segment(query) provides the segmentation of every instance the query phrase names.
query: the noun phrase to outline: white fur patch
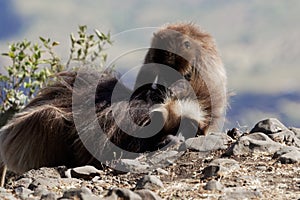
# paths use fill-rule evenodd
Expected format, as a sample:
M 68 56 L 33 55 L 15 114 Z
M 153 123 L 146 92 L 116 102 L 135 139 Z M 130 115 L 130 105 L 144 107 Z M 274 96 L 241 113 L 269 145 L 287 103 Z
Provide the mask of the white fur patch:
M 198 101 L 188 100 L 176 100 L 178 101 L 174 102 L 174 107 L 172 108 L 175 114 L 175 115 L 187 118 L 192 119 L 198 122 L 204 121 L 205 119 L 206 113 L 202 110 L 201 109 L 199 104 Z

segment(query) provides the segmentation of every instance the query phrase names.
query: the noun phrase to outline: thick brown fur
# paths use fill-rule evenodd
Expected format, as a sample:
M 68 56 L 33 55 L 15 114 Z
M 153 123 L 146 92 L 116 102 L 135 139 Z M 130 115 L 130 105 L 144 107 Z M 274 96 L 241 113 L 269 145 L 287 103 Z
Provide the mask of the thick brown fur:
M 154 34 L 150 48 L 145 58 L 145 64 L 139 72 L 136 83 L 146 80 L 150 82 L 158 77 L 158 82 L 172 82 L 169 73 L 165 73 L 160 70 L 162 64 L 163 65 L 168 66 L 180 72 L 189 82 L 195 94 L 201 110 L 200 111 L 199 115 L 206 113 L 205 119 L 198 122 L 200 129 L 200 134 L 206 133 L 209 131 L 219 131 L 223 124 L 223 118 L 227 105 L 227 79 L 225 70 L 214 40 L 212 36 L 195 25 L 190 23 L 177 23 L 164 26 Z M 181 91 L 174 91 L 179 98 L 183 98 L 189 95 L 189 91 L 185 91 L 181 89 Z
M 187 55 L 182 55 L 185 59 L 179 58 L 183 64 L 178 67 L 174 61 L 168 64 L 188 78 L 198 99 L 190 99 L 186 91 L 175 84 L 166 88 L 149 84 L 139 88 L 134 92 L 129 101 L 125 97 L 133 92 L 121 84 L 121 93 L 112 103 L 111 98 L 115 86 L 118 82 L 118 78 L 111 72 L 104 72 L 97 78 L 98 82 L 94 102 L 95 106 L 79 109 L 82 119 L 88 119 L 90 115 L 95 115 L 99 126 L 107 136 L 104 140 L 99 137 L 98 127 L 91 122 L 87 120 L 78 126 L 74 121 L 76 115 L 72 111 L 73 102 L 72 97 L 74 92 L 82 98 L 82 104 L 90 101 L 89 96 L 93 90 L 89 90 L 90 84 L 90 78 L 94 79 L 96 75 L 91 70 L 81 74 L 66 72 L 59 75 L 59 80 L 40 90 L 36 97 L 22 110 L 11 119 L 5 126 L 0 129 L 0 154 L 2 162 L 11 170 L 20 173 L 24 172 L 30 169 L 45 166 L 57 166 L 61 165 L 74 166 L 89 164 L 101 167 L 103 163 L 97 160 L 90 152 L 95 153 L 105 158 L 112 157 L 111 143 L 127 151 L 139 153 L 158 150 L 169 135 L 175 135 L 179 132 L 191 132 L 195 130 L 205 131 L 209 125 L 213 124 L 225 109 L 226 101 L 226 78 L 222 63 L 218 55 L 212 38 L 207 33 L 203 33 L 192 24 L 177 24 L 166 26 L 155 35 L 151 47 L 158 37 L 165 34 L 169 38 L 168 29 L 175 30 L 190 37 L 190 43 L 193 47 L 193 53 L 186 52 Z M 162 125 L 162 129 L 148 138 L 149 133 L 140 129 L 155 121 Z M 145 64 L 157 61 L 150 56 L 158 54 L 153 47 L 146 56 Z M 143 78 L 145 71 L 151 71 L 146 64 L 137 77 L 136 85 L 138 85 L 139 79 Z M 80 89 L 74 89 L 75 80 L 82 84 Z M 128 128 L 125 132 L 118 125 L 117 120 Z M 158 58 L 157 63 L 167 64 L 164 59 L 170 58 L 166 57 L 162 60 Z M 216 99 L 217 104 L 212 106 L 211 96 Z M 91 150 L 86 148 L 85 143 L 92 144 Z M 213 87 L 208 93 L 208 87 Z M 182 129 L 181 123 L 185 124 Z

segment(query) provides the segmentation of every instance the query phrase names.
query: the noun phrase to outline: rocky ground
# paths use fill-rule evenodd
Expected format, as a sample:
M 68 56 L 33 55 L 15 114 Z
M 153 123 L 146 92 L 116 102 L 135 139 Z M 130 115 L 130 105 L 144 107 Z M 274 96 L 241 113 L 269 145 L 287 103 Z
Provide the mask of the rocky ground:
M 216 133 L 189 139 L 183 142 L 179 142 L 167 150 L 150 155 L 143 155 L 135 160 L 121 159 L 115 163 L 125 168 L 132 173 L 117 172 L 110 169 L 104 170 L 99 170 L 91 166 L 86 166 L 70 169 L 65 167 L 47 168 L 42 168 L 19 175 L 8 172 L 5 187 L 0 189 L 0 199 L 43 199 L 47 200 L 58 199 L 89 199 L 93 200 L 104 199 L 108 200 L 121 199 L 223 199 L 300 199 L 300 129 L 286 127 L 276 119 L 270 119 L 259 122 L 251 131 L 243 132 L 235 128 L 226 133 Z

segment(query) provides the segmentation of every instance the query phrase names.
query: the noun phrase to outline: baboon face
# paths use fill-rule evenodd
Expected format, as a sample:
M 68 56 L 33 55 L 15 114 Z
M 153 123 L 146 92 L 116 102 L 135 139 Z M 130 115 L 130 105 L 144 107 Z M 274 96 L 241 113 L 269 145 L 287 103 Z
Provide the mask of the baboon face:
M 197 56 L 199 56 L 200 52 L 198 44 L 191 38 L 185 35 L 180 32 L 169 29 L 166 29 L 153 34 L 155 35 L 152 40 L 151 48 L 149 50 L 144 63 L 156 63 L 166 65 L 176 70 L 182 74 L 185 78 L 189 80 L 192 74 L 195 69 L 195 64 L 197 60 Z

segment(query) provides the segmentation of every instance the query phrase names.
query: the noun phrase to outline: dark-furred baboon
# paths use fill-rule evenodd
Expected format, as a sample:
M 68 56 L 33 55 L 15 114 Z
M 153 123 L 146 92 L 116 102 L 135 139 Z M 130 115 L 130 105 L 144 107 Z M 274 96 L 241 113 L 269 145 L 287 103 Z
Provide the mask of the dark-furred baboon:
M 10 170 L 21 173 L 30 169 L 45 166 L 56 166 L 60 165 L 77 166 L 89 164 L 101 167 L 104 161 L 109 161 L 114 152 L 110 151 L 115 145 L 125 151 L 139 153 L 153 151 L 163 147 L 169 135 L 175 135 L 179 132 L 184 133 L 206 133 L 209 127 L 216 127 L 218 122 L 225 110 L 226 104 L 226 75 L 220 58 L 217 52 L 213 38 L 209 34 L 202 31 L 192 24 L 172 24 L 164 27 L 154 34 L 151 47 L 146 55 L 144 64 L 139 73 L 136 82 L 135 91 L 132 91 L 122 84 L 114 73 L 110 72 L 95 73 L 91 70 L 83 73 L 67 72 L 60 74 L 57 81 L 40 90 L 36 97 L 30 101 L 28 105 L 13 117 L 5 126 L 0 129 L 0 152 L 1 160 Z M 160 65 L 166 65 L 179 72 L 184 78 L 170 77 L 161 70 Z M 145 129 L 153 123 L 161 128 L 154 134 L 151 133 L 152 128 Z M 90 80 L 97 80 L 96 90 L 90 89 Z M 112 97 L 116 84 L 120 91 L 112 102 Z M 95 115 L 96 123 L 89 119 L 89 115 Z M 78 101 L 74 101 L 74 95 L 82 98 Z M 77 123 L 77 116 L 84 120 Z M 148 84 L 142 85 L 145 80 L 149 80 Z M 186 87 L 188 82 L 191 86 Z M 101 131 L 105 134 L 103 138 Z M 78 108 L 74 112 L 74 107 Z
M 205 134 L 208 130 L 213 131 L 218 131 L 223 126 L 223 116 L 224 116 L 227 104 L 227 76 L 213 37 L 208 33 L 202 30 L 195 25 L 190 23 L 177 23 L 164 26 L 154 34 L 151 44 L 151 47 L 147 53 L 144 63 L 145 64 L 139 72 L 137 77 L 136 84 L 145 81 L 150 82 L 155 80 L 163 84 L 173 83 L 175 81 L 173 77 L 169 75 L 169 71 L 163 71 L 161 65 L 166 65 L 180 72 L 189 82 L 201 108 L 201 112 L 205 114 L 205 120 L 199 121 L 200 132 Z M 183 98 L 189 96 L 189 91 L 182 89 L 175 92 L 179 98 Z

